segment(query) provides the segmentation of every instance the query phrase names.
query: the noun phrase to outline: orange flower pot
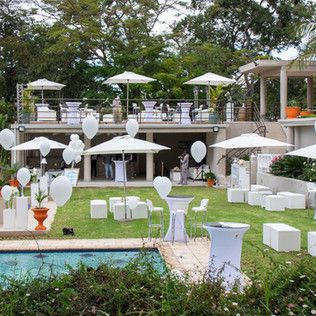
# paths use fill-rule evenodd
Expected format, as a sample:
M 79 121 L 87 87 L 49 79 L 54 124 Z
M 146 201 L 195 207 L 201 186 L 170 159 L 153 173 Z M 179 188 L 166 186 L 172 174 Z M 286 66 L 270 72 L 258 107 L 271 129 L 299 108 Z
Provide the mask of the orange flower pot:
M 207 179 L 207 185 L 208 187 L 212 187 L 215 183 L 215 180 L 213 179 Z
M 313 115 L 313 112 L 309 110 L 305 110 L 307 111 L 302 111 L 301 110 L 300 115 L 303 116 Z
M 47 219 L 48 215 L 47 212 L 50 210 L 47 208 L 32 208 L 32 210 L 34 213 L 33 217 L 38 221 L 38 224 L 35 228 L 35 230 L 42 231 L 46 230 L 46 226 L 43 225 L 43 222 Z
M 13 180 L 9 180 L 9 184 L 10 186 L 18 188 L 19 186 L 19 181 L 15 179 Z
M 288 119 L 293 119 L 297 117 L 299 114 L 300 116 L 300 111 L 301 111 L 300 107 L 286 107 L 285 109 L 286 115 Z

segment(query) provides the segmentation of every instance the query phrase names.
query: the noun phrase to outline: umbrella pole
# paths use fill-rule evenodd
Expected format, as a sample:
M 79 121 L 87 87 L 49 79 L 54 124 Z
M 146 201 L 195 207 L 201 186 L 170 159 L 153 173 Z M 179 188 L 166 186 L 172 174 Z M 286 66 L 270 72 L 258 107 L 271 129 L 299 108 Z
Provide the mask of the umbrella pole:
M 127 81 L 127 106 L 126 111 L 127 109 L 126 116 L 126 120 L 128 120 L 128 116 L 129 104 L 129 81 Z
M 42 162 L 42 155 L 40 152 L 40 173 L 42 177 L 43 175 Z
M 44 103 L 44 95 L 43 88 L 41 92 L 42 92 L 42 103 Z
M 251 191 L 251 177 L 252 173 L 251 162 L 251 149 L 249 149 L 249 191 Z
M 125 178 L 126 172 L 125 155 L 124 151 L 122 151 L 123 168 L 123 177 L 124 193 L 124 206 L 125 216 L 125 220 L 127 220 L 127 212 L 126 207 L 127 209 L 126 198 L 126 176 Z

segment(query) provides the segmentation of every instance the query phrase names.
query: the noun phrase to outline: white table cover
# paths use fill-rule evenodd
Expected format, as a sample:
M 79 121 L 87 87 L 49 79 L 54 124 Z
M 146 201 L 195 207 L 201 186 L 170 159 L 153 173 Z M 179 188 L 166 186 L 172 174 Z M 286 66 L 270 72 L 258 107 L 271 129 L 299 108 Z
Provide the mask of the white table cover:
M 202 226 L 209 232 L 211 241 L 211 248 L 209 262 L 209 274 L 211 278 L 222 277 L 226 288 L 230 288 L 236 280 L 243 284 L 242 276 L 240 270 L 240 261 L 241 257 L 243 234 L 249 229 L 250 225 L 241 223 L 223 222 L 219 222 L 217 223 L 207 223 Z M 219 227 L 214 226 L 218 224 Z
M 124 178 L 125 176 L 125 181 L 127 181 L 126 170 L 126 165 L 127 161 L 126 160 L 124 161 L 120 160 L 116 160 L 114 161 L 115 167 L 115 182 L 124 182 Z M 124 167 L 124 162 L 125 164 L 125 170 Z
M 66 102 L 67 108 L 68 106 L 67 113 L 67 123 L 72 125 L 79 124 L 80 124 L 80 114 L 79 107 L 81 104 L 81 102 Z
M 172 241 L 172 214 L 177 210 L 184 210 L 186 215 L 190 203 L 194 198 L 193 196 L 185 195 L 168 195 L 165 199 L 169 207 L 170 214 L 170 218 L 169 227 L 164 239 L 166 241 Z M 174 241 L 180 242 L 184 242 L 189 240 L 185 227 L 185 218 L 184 214 L 177 214 L 175 224 L 175 232 Z
M 144 121 L 147 122 L 153 122 L 154 118 L 153 114 L 154 110 L 154 107 L 156 103 L 156 101 L 144 101 L 142 102 L 145 108 L 145 116 Z
M 183 125 L 190 125 L 191 123 L 191 119 L 189 115 L 189 112 L 192 105 L 192 103 L 184 102 L 180 103 L 178 103 L 181 109 L 181 116 L 180 123 Z

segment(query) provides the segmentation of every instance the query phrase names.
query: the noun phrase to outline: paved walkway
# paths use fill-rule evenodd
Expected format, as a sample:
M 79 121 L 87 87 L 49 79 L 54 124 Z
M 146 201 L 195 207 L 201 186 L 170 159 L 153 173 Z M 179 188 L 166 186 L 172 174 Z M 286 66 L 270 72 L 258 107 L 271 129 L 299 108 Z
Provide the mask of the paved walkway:
M 84 249 L 120 249 L 145 248 L 158 248 L 166 263 L 171 269 L 179 273 L 188 273 L 192 279 L 199 279 L 206 272 L 210 248 L 210 241 L 205 238 L 197 238 L 196 241 L 192 241 L 187 244 L 183 243 L 176 243 L 172 244 L 168 242 L 161 242 L 158 240 L 150 242 L 146 239 L 134 238 L 128 239 L 76 239 L 48 240 L 50 239 L 42 240 L 0 240 L 0 250 L 5 251 L 45 250 Z

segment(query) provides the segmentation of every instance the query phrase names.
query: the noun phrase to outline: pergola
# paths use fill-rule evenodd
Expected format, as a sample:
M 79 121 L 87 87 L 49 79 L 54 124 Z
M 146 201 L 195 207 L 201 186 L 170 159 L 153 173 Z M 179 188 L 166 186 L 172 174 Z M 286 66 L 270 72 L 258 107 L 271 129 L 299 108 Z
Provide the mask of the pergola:
M 306 79 L 307 83 L 307 107 L 312 108 L 314 99 L 313 92 L 313 78 L 316 74 L 316 61 L 302 62 L 300 63 L 287 60 L 258 60 L 240 67 L 239 71 L 244 74 L 258 74 L 260 77 L 260 115 L 265 116 L 267 109 L 267 78 L 280 78 L 280 113 L 281 119 L 285 119 L 285 108 L 288 102 L 288 79 L 292 78 L 299 79 Z

